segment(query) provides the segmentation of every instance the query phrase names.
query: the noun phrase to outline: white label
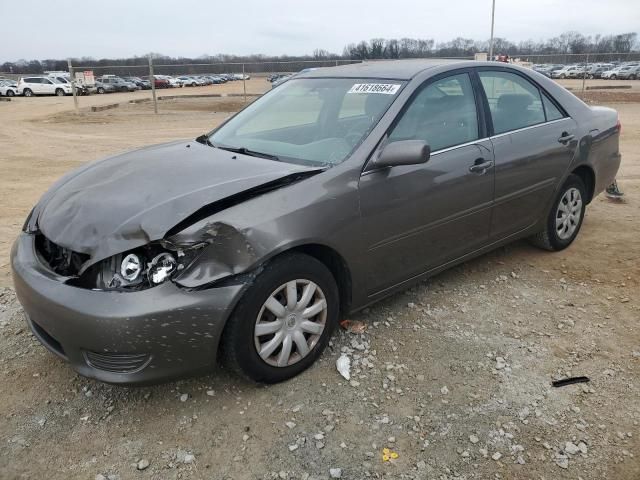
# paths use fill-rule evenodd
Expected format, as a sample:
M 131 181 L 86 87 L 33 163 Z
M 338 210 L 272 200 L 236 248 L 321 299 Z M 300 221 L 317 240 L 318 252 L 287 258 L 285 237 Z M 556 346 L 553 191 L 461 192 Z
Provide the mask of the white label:
M 396 84 L 367 83 L 365 84 L 354 84 L 351 88 L 347 93 L 378 94 L 395 95 L 400 88 L 400 85 Z

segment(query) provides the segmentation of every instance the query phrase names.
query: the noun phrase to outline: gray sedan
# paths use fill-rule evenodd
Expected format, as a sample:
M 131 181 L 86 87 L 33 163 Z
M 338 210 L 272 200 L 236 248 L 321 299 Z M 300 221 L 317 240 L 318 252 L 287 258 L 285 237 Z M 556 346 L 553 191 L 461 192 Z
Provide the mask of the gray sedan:
M 618 115 L 613 109 L 589 106 L 545 76 L 523 68 L 493 63 L 418 60 L 368 63 L 315 70 L 299 75 L 261 97 L 215 130 L 192 141 L 179 141 L 141 149 L 89 164 L 63 177 L 46 192 L 29 216 L 11 254 L 15 287 L 33 333 L 46 347 L 84 375 L 112 383 L 149 383 L 211 370 L 217 358 L 250 380 L 269 383 L 288 379 L 309 367 L 321 354 L 340 318 L 454 265 L 523 237 L 550 251 L 568 248 L 579 232 L 587 204 L 614 179 L 620 163 Z

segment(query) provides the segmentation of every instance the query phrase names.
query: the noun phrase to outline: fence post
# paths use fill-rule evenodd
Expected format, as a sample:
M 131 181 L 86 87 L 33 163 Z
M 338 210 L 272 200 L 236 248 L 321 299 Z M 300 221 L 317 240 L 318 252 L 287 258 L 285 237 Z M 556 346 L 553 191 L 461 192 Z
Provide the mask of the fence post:
M 76 88 L 75 74 L 74 73 L 72 64 L 71 59 L 68 59 L 68 67 L 70 78 L 74 103 L 75 113 L 78 114 L 79 112 L 79 108 L 77 95 Z
M 154 113 L 157 114 L 158 112 L 156 93 L 155 86 L 155 81 L 154 77 L 152 59 L 151 55 L 150 54 L 148 58 L 149 66 L 149 79 L 151 87 L 154 106 Z
M 247 102 L 246 85 L 245 68 L 245 64 L 243 62 L 242 67 L 243 83 L 244 99 L 244 103 L 246 103 Z
M 586 67 L 583 72 L 582 91 L 582 93 L 584 96 L 586 78 L 587 72 L 588 67 L 589 69 L 589 54 L 587 54 L 586 59 Z

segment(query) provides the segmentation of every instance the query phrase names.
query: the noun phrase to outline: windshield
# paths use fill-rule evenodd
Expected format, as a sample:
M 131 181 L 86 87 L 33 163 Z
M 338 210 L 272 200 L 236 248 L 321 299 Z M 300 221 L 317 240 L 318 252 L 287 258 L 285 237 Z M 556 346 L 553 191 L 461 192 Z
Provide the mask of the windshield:
M 295 79 L 287 81 L 253 103 L 212 134 L 208 140 L 214 147 L 244 150 L 280 160 L 311 165 L 326 165 L 342 163 L 377 123 L 401 90 L 405 82 L 373 79 Z

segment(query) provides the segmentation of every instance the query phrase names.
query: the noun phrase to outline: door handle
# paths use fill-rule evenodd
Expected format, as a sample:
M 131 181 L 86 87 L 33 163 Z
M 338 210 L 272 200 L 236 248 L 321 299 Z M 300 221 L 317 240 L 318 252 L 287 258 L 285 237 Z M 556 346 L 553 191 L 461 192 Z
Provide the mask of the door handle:
M 480 158 L 476 159 L 473 165 L 469 167 L 469 171 L 473 173 L 483 174 L 487 171 L 486 170 L 493 166 L 493 161 L 487 161 L 483 158 Z
M 576 137 L 572 134 L 567 133 L 569 132 L 562 132 L 562 135 L 558 138 L 558 142 L 559 142 L 566 145 L 569 142 Z

